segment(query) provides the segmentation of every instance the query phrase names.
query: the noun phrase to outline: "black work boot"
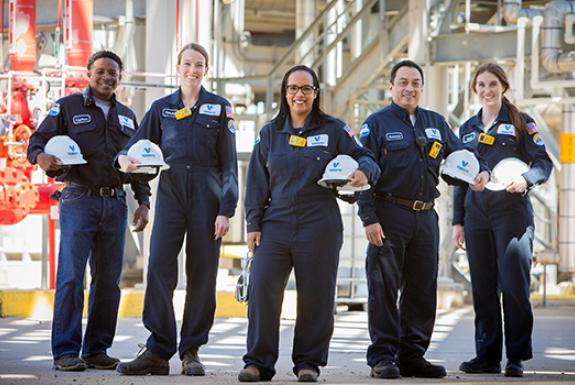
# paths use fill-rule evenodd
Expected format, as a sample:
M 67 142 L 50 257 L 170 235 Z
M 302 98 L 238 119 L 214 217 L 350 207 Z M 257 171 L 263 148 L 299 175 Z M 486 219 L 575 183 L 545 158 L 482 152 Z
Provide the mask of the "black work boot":
M 162 358 L 150 351 L 144 345 L 135 359 L 129 362 L 122 363 L 122 362 L 117 365 L 116 370 L 118 373 L 126 375 L 169 375 L 169 361 Z
M 505 369 L 505 376 L 508 377 L 523 377 L 523 366 L 521 362 L 521 360 L 518 360 L 508 359 Z
M 379 378 L 392 379 L 400 377 L 400 370 L 393 361 L 387 360 L 381 360 L 376 365 L 372 367 L 371 372 L 371 377 Z
M 196 376 L 205 376 L 205 370 L 203 365 L 200 361 L 199 357 L 197 353 L 199 349 L 194 347 L 187 350 L 184 354 L 182 358 L 182 369 L 181 373 L 185 375 Z
M 500 363 L 494 363 L 490 362 L 478 357 L 476 357 L 468 361 L 462 362 L 459 367 L 459 370 L 465 373 L 475 374 L 488 373 L 501 373 L 501 367 Z
M 401 376 L 406 377 L 433 378 L 441 378 L 446 376 L 446 371 L 444 367 L 440 365 L 436 365 L 432 364 L 426 360 L 422 356 L 408 361 L 401 361 L 399 367 L 400 365 L 400 372 Z
M 108 356 L 106 353 L 102 353 L 94 355 L 82 357 L 86 364 L 87 368 L 91 368 L 103 370 L 112 370 L 116 368 L 120 361 L 118 358 Z
M 86 368 L 86 363 L 82 359 L 77 356 L 71 355 L 67 355 L 54 360 L 54 364 L 53 366 L 55 370 L 66 371 L 84 371 Z

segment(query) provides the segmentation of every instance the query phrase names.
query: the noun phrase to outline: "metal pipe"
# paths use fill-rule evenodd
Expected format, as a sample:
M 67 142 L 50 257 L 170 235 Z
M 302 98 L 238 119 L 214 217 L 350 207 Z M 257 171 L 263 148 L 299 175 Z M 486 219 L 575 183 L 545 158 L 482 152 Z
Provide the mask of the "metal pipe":
M 542 30 L 541 57 L 541 61 L 544 68 L 549 72 L 555 73 L 570 72 L 575 71 L 575 51 L 566 52 L 562 52 L 561 39 L 560 35 L 564 17 L 566 13 L 575 13 L 575 4 L 571 1 L 557 0 L 548 4 L 545 9 Z
M 522 0 L 503 0 L 503 6 L 502 10 L 503 18 L 507 24 L 516 24 L 520 17 L 532 18 L 536 16 L 540 16 L 544 13 L 540 10 L 528 8 L 522 8 Z

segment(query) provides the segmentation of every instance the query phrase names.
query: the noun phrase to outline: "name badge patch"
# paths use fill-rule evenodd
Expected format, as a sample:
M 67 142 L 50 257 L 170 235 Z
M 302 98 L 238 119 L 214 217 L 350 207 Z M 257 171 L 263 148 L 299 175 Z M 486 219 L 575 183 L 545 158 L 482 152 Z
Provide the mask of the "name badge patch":
M 306 145 L 306 138 L 294 135 L 290 135 L 288 144 L 295 147 L 305 147 Z
M 508 135 L 515 135 L 515 127 L 511 124 L 500 124 L 497 129 L 497 133 L 499 134 Z
M 175 118 L 175 114 L 177 110 L 175 109 L 164 108 L 163 110 L 162 108 L 162 117 L 171 118 Z
M 441 133 L 438 129 L 434 128 L 426 128 L 425 131 L 426 135 L 429 139 L 433 139 L 441 141 L 442 140 Z
M 404 137 L 402 132 L 389 132 L 391 133 L 386 133 L 386 135 L 385 136 L 387 141 L 394 141 L 403 140 Z
M 120 124 L 133 130 L 135 129 L 135 127 L 133 119 L 123 115 L 118 115 L 119 120 Z
M 221 105 L 217 104 L 202 104 L 200 107 L 199 113 L 202 114 L 212 116 L 219 116 L 221 112 Z
M 329 136 L 326 134 L 318 134 L 320 135 L 309 136 L 307 139 L 307 147 L 323 146 L 327 147 L 328 146 L 328 142 Z
M 476 133 L 474 132 L 467 134 L 463 136 L 462 141 L 464 144 L 467 143 L 472 142 L 476 137 Z
M 74 115 L 72 119 L 73 119 L 73 122 L 75 125 L 84 124 L 88 123 L 92 121 L 91 116 L 88 114 L 81 114 L 79 115 Z

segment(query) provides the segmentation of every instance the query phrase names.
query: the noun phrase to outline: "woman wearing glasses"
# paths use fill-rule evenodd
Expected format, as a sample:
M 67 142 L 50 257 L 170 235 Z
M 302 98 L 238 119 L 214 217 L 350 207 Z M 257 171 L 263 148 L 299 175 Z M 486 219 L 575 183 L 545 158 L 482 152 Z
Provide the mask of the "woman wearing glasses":
M 198 348 L 206 342 L 214 319 L 216 290 L 216 280 L 221 240 L 229 229 L 229 218 L 234 215 L 238 197 L 237 162 L 234 121 L 230 103 L 225 99 L 206 90 L 201 84 L 208 70 L 208 54 L 202 46 L 192 43 L 183 47 L 177 58 L 177 73 L 181 84 L 176 92 L 155 101 L 143 118 L 141 126 L 131 139 L 127 148 L 141 139 L 147 139 L 159 145 L 170 168 L 161 173 L 158 187 L 154 223 L 152 232 L 143 317 L 143 323 L 151 333 L 145 347 L 134 361 L 118 364 L 117 371 L 126 375 L 169 374 L 169 359 L 178 351 L 182 362 L 182 375 L 205 375 L 205 370 L 198 357 Z M 178 256 L 186 236 L 186 258 L 184 267 L 187 279 L 186 294 L 179 346 L 172 298 L 178 280 Z M 134 171 L 138 166 L 127 155 L 120 155 L 117 160 L 123 171 Z
M 359 161 L 359 168 L 349 176 L 350 184 L 359 188 L 378 179 L 379 169 L 368 151 L 357 143 L 349 126 L 337 119 L 323 113 L 320 109 L 319 83 L 315 71 L 305 66 L 300 65 L 292 68 L 285 74 L 282 82 L 280 108 L 276 117 L 263 127 L 253 149 L 248 172 L 245 202 L 249 249 L 255 253 L 249 291 L 247 352 L 243 358 L 245 365 L 237 378 L 242 382 L 269 381 L 275 374 L 274 367 L 278 357 L 279 324 L 284 290 L 292 268 L 295 272 L 297 292 L 297 314 L 292 356 L 294 371 L 300 382 L 316 382 L 320 367 L 326 365 L 330 338 L 333 330 L 334 297 L 339 253 L 342 243 L 342 223 L 335 193 L 317 184 L 330 160 L 339 154 L 347 154 Z

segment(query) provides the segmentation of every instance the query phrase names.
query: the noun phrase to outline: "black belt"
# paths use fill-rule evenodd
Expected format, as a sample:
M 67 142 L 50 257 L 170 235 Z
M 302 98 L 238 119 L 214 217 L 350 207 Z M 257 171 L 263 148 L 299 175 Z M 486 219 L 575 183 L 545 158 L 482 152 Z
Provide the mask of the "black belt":
M 433 209 L 434 205 L 434 202 L 426 202 L 419 200 L 410 200 L 397 197 L 387 193 L 381 194 L 374 194 L 376 198 L 379 198 L 394 204 L 412 209 L 414 211 L 424 211 Z
M 92 196 L 106 197 L 125 196 L 125 191 L 120 187 L 110 187 L 106 186 L 94 187 L 85 186 L 74 182 L 66 182 L 64 187 L 69 187 L 83 190 Z

